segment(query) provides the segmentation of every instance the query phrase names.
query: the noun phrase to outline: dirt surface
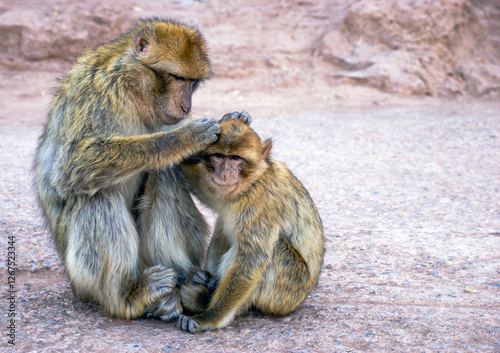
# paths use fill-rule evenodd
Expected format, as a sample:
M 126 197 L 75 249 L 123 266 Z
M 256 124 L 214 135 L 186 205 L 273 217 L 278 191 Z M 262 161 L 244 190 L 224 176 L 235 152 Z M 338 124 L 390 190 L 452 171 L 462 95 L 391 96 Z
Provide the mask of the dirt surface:
M 345 1 L 233 1 L 116 1 L 102 4 L 89 0 L 73 4 L 55 0 L 41 2 L 21 1 L 0 4 L 0 149 L 0 265 L 4 268 L 0 288 L 1 333 L 0 350 L 26 352 L 146 352 L 198 351 L 235 352 L 373 352 L 500 352 L 500 117 L 499 76 L 500 10 L 495 2 L 453 0 L 437 2 L 413 1 L 411 11 L 407 2 Z M 57 78 L 66 71 L 77 52 L 113 38 L 138 18 L 150 16 L 173 17 L 199 26 L 209 44 L 215 76 L 194 95 L 194 114 L 216 117 L 230 111 L 246 109 L 253 115 L 253 126 L 261 136 L 274 138 L 273 156 L 286 163 L 310 191 L 324 222 L 327 251 L 318 285 L 296 313 L 280 318 L 251 313 L 221 330 L 192 335 L 180 331 L 176 323 L 145 318 L 129 321 L 106 318 L 98 306 L 76 300 L 36 205 L 32 188 L 31 161 Z M 9 240 L 14 240 L 16 260 L 15 281 L 10 292 L 7 263 Z M 15 347 L 8 343 L 10 313 L 15 313 Z M 419 20 L 428 27 L 439 21 L 439 31 L 416 29 Z

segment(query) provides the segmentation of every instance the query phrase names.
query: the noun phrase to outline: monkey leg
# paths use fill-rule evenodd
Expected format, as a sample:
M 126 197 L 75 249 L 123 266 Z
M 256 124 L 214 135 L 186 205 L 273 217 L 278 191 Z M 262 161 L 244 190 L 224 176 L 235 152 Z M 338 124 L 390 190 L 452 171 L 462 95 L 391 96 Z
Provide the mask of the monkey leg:
M 275 315 L 285 315 L 295 311 L 298 307 L 305 299 L 316 283 L 316 279 L 312 278 L 305 261 L 299 252 L 281 235 L 273 254 L 272 264 L 264 274 L 261 283 L 260 289 L 256 294 L 254 301 L 254 307 L 258 310 L 266 314 Z
M 81 195 L 68 200 L 60 220 L 60 229 L 65 229 L 68 237 L 64 253 L 64 262 L 76 295 L 80 298 L 99 302 L 109 316 L 125 319 L 131 319 L 143 315 L 147 306 L 161 298 L 169 295 L 175 288 L 177 277 L 176 271 L 159 266 L 148 268 L 143 272 L 139 262 L 139 240 L 135 225 L 121 194 L 115 190 L 111 190 L 106 193 L 99 193 L 93 196 Z
M 175 268 L 179 273 L 179 282 L 182 283 L 193 275 L 200 267 L 208 235 L 208 226 L 178 174 L 177 169 L 169 168 L 161 171 L 149 173 L 145 188 L 143 199 L 139 207 L 139 214 L 140 254 L 145 263 L 151 265 L 160 264 L 168 268 Z
M 143 262 L 149 266 L 160 264 L 168 268 L 174 268 L 178 273 L 178 284 L 182 284 L 199 269 L 204 252 L 208 231 L 208 227 L 202 215 L 199 211 L 177 172 L 173 167 L 161 171 L 149 173 L 142 201 L 139 207 L 140 254 Z M 173 298 L 165 299 L 153 304 L 148 310 L 150 315 L 159 317 L 166 320 L 176 317 L 181 313 L 177 311 L 181 307 L 179 294 L 177 293 L 175 303 Z M 175 308 L 173 312 L 171 308 Z

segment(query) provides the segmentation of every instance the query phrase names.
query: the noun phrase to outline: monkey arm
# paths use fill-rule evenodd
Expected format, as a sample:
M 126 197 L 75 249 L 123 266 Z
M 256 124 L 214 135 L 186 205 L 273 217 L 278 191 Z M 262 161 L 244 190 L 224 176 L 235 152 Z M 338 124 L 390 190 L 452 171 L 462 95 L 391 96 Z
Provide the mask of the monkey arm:
M 250 303 L 250 298 L 254 291 L 257 287 L 265 266 L 251 266 L 238 264 L 230 268 L 220 284 L 215 291 L 211 299 L 210 304 L 205 312 L 194 316 L 191 318 L 184 317 L 180 319 L 181 329 L 188 330 L 193 334 L 199 329 L 203 330 L 220 328 L 229 324 L 238 312 L 240 308 L 246 308 Z M 182 320 L 186 321 L 187 327 L 182 323 Z M 194 325 L 194 330 L 191 326 Z
M 93 194 L 102 188 L 117 184 L 140 172 L 150 170 L 157 170 L 178 164 L 183 160 L 203 149 L 207 144 L 217 138 L 218 126 L 215 121 L 205 120 L 191 123 L 182 128 L 168 132 L 160 132 L 148 135 L 132 136 L 115 136 L 103 138 L 91 138 L 85 139 L 78 143 L 70 161 L 64 171 L 67 180 L 62 191 L 71 192 L 79 192 Z
M 235 315 L 242 311 L 246 311 L 251 304 L 252 296 L 258 287 L 264 272 L 271 262 L 271 259 L 273 247 L 261 238 L 254 234 L 252 240 L 258 241 L 246 242 L 239 245 L 231 265 L 224 276 L 221 280 L 212 297 L 209 305 L 206 311 L 191 318 L 183 316 L 179 321 L 182 330 L 189 330 L 192 334 L 198 330 L 216 329 L 228 325 L 233 319 Z M 272 240 L 271 236 L 268 240 Z
M 184 176 L 191 187 L 199 188 L 200 182 L 201 177 L 199 168 L 200 168 L 198 163 L 201 161 L 196 158 L 190 158 L 182 162 L 179 166 L 179 168 Z
M 201 159 L 198 160 L 197 155 L 182 162 L 179 167 L 185 180 L 189 186 L 190 190 L 203 202 L 208 205 L 210 205 L 210 198 L 213 197 L 212 193 L 208 190 L 203 179 L 204 174 L 202 173 L 201 168 L 203 168 L 201 165 Z
M 213 208 L 213 197 L 214 199 L 213 191 L 208 186 L 206 180 L 203 179 L 204 173 L 201 172 L 201 168 L 200 163 L 196 163 L 196 159 L 191 159 L 185 161 L 178 166 L 185 181 L 189 189 L 202 203 L 212 208 Z
M 136 136 L 124 137 L 120 136 L 104 138 L 89 138 L 79 143 L 77 148 L 66 168 L 67 182 L 66 188 L 74 192 L 94 193 L 99 189 L 121 182 L 128 177 L 145 170 L 157 169 L 174 163 L 181 158 L 169 146 L 179 145 L 179 137 L 171 133 L 158 133 L 148 136 Z M 175 153 L 168 154 L 168 149 Z

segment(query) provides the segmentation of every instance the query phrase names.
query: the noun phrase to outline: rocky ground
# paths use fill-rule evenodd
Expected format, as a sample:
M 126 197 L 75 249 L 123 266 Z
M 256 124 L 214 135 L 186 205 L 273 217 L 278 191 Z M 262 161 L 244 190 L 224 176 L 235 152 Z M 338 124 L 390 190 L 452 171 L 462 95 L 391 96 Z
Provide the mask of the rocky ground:
M 1 267 L 0 310 L 2 314 L 0 349 L 19 352 L 138 351 L 243 351 L 352 352 L 356 351 L 465 352 L 500 352 L 500 123 L 499 103 L 500 10 L 495 1 L 448 0 L 444 1 L 236 1 L 116 1 L 103 4 L 87 0 L 73 4 L 60 0 L 37 2 L 23 0 L 0 4 L 0 147 L 0 203 Z M 205 116 L 219 116 L 230 111 L 246 109 L 254 116 L 253 126 L 263 137 L 274 137 L 274 157 L 285 162 L 307 187 L 318 207 L 324 223 L 327 251 L 318 285 L 298 311 L 284 318 L 266 317 L 255 312 L 236 320 L 226 329 L 194 335 L 181 332 L 175 323 L 143 318 L 129 322 L 105 317 L 99 307 L 76 300 L 38 211 L 31 185 L 31 162 L 53 89 L 78 52 L 113 38 L 139 18 L 153 15 L 176 18 L 199 26 L 209 43 L 215 76 L 194 97 L 194 113 Z M 8 344 L 10 304 L 7 267 L 9 240 L 15 240 L 16 264 L 15 281 L 16 346 Z

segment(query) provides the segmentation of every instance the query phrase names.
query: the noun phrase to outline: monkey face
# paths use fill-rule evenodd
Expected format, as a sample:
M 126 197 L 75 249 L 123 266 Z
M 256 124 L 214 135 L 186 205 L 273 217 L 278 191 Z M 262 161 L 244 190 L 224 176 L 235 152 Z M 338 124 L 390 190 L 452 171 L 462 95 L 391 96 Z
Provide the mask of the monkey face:
M 211 180 L 216 187 L 223 193 L 230 193 L 236 190 L 241 181 L 241 176 L 242 172 L 245 168 L 245 160 L 241 157 L 237 155 L 226 155 L 219 153 L 208 155 L 208 162 L 212 168 Z
M 134 46 L 134 57 L 141 65 L 140 69 L 143 73 L 140 80 L 141 90 L 150 92 L 153 100 L 153 107 L 155 116 L 160 119 L 163 124 L 172 125 L 187 117 L 191 110 L 191 103 L 192 95 L 201 81 L 207 79 L 211 73 L 205 41 L 199 32 L 193 28 L 173 22 L 154 21 L 145 23 L 136 32 Z
M 218 139 L 216 143 L 207 147 L 203 154 L 204 160 L 206 179 L 216 190 L 223 194 L 238 194 L 247 190 L 252 184 L 265 171 L 268 166 L 267 161 L 272 145 L 271 140 L 261 141 L 259 137 L 251 127 L 242 120 L 231 119 L 224 121 L 220 120 L 219 124 L 221 131 Z
M 186 117 L 191 112 L 191 107 L 192 95 L 198 83 L 197 81 L 167 74 L 165 78 L 157 78 L 158 82 L 157 83 L 158 88 L 155 97 L 156 115 L 160 117 L 164 124 L 170 125 L 175 124 Z

